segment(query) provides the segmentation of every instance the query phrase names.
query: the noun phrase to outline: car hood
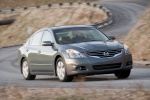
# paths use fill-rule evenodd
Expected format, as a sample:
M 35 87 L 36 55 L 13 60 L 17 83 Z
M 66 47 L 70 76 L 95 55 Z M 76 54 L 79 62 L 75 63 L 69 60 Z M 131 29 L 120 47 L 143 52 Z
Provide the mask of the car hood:
M 95 41 L 91 42 L 85 42 L 72 44 L 62 45 L 62 48 L 66 50 L 67 49 L 72 49 L 77 50 L 81 52 L 89 51 L 93 51 L 102 50 L 100 51 L 107 50 L 111 50 L 122 49 L 123 47 L 123 45 L 116 41 Z

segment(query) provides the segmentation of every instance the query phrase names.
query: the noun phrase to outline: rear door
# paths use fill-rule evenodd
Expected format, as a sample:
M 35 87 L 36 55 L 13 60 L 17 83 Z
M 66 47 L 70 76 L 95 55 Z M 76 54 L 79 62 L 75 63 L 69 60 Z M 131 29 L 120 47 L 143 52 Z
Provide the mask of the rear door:
M 35 33 L 31 38 L 29 46 L 27 50 L 26 50 L 28 53 L 28 60 L 31 72 L 37 72 L 39 68 L 39 66 L 38 59 L 39 61 L 38 56 L 39 52 L 40 54 L 39 49 L 41 44 L 42 34 L 43 36 L 43 31 L 38 31 L 40 32 Z

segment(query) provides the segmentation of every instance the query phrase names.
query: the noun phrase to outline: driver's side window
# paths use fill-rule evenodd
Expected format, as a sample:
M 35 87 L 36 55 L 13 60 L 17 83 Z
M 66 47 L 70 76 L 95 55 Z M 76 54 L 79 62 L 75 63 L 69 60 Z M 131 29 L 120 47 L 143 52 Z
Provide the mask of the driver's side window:
M 44 41 L 49 41 L 53 42 L 53 40 L 50 32 L 46 30 L 46 32 L 45 30 L 42 38 L 42 44 L 43 42 Z

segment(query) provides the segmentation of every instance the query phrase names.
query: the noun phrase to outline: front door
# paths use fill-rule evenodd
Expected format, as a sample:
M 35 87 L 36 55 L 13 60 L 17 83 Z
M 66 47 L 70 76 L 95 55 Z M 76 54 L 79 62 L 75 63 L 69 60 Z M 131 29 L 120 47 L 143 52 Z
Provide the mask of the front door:
M 42 72 L 46 74 L 47 72 L 49 74 L 54 73 L 54 67 L 53 62 L 54 64 L 54 58 L 53 57 L 57 51 L 55 50 L 53 46 L 42 46 L 42 44 L 39 51 L 40 53 L 38 55 L 39 62 L 38 62 L 40 67 L 39 68 L 40 72 Z M 40 43 L 43 43 L 43 41 L 49 41 L 53 42 L 53 39 L 51 34 L 47 29 L 46 32 L 45 30 L 42 38 L 42 42 Z

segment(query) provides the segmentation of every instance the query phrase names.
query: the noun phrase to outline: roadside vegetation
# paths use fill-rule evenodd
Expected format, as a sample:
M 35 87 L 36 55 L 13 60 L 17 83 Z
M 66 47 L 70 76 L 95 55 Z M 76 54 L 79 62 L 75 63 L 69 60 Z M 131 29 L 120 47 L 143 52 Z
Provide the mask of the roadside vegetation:
M 127 44 L 131 50 L 133 54 L 133 58 L 136 60 L 150 61 L 150 7 L 141 17 L 134 28 L 130 31 L 123 41 L 123 42 Z
M 0 9 L 5 9 L 18 8 L 32 6 L 42 5 L 49 4 L 61 3 L 70 2 L 86 2 L 97 1 L 95 0 L 0 0 Z
M 0 90 L 0 100 L 150 100 L 150 90 L 144 90 L 140 88 L 138 89 L 133 90 L 125 89 L 105 89 L 87 88 L 39 88 L 41 89 L 36 88 L 34 89 L 14 87 L 1 87 Z
M 4 15 L 0 15 L 0 19 L 4 19 L 15 18 L 16 20 L 13 24 L 4 26 L 0 26 L 0 47 L 17 45 L 19 44 L 23 44 L 30 35 L 28 34 L 29 32 L 29 27 L 32 32 L 33 33 L 38 30 L 42 28 L 57 26 L 66 25 L 84 25 L 82 24 L 88 25 L 101 22 L 107 18 L 107 16 L 105 12 L 97 7 L 88 6 L 85 4 L 81 4 L 81 5 L 66 7 L 59 7 L 46 9 L 42 9 L 28 10 L 20 13 Z
M 56 26 L 65 25 L 87 24 L 91 24 L 99 22 L 107 18 L 106 14 L 104 12 L 97 8 L 90 7 L 83 5 L 82 6 L 78 7 L 55 8 L 51 8 L 46 10 L 38 10 L 26 11 L 21 13 L 9 14 L 0 14 L 0 20 L 5 19 L 13 18 L 17 19 L 16 22 L 11 25 L 0 26 L 0 47 L 16 45 L 24 43 L 29 36 L 31 35 L 27 34 L 27 31 L 30 26 L 33 33 L 34 32 L 41 28 L 46 27 Z M 122 41 L 129 46 L 133 55 L 134 60 L 150 61 L 150 53 L 149 55 L 150 49 L 150 7 L 140 18 L 136 25 L 133 28 L 128 34 Z M 89 2 L 94 0 L 60 0 L 62 1 L 56 0 L 0 0 L 0 9 L 11 8 L 23 7 L 28 6 L 40 5 L 53 3 L 74 2 Z

